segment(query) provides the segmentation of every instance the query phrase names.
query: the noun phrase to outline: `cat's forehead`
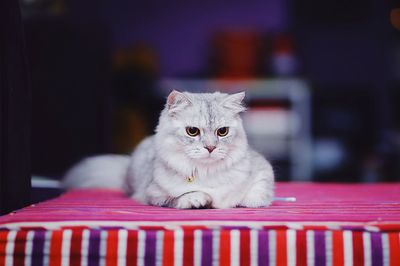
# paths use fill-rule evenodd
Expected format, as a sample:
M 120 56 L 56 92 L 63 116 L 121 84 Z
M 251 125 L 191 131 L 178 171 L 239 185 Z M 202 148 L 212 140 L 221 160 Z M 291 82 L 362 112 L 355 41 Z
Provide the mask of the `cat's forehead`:
M 186 108 L 182 113 L 181 117 L 186 125 L 190 125 L 205 128 L 213 128 L 231 123 L 234 118 L 234 114 L 227 109 L 222 107 L 221 104 L 220 99 L 216 98 L 199 97 L 192 100 L 192 104 Z

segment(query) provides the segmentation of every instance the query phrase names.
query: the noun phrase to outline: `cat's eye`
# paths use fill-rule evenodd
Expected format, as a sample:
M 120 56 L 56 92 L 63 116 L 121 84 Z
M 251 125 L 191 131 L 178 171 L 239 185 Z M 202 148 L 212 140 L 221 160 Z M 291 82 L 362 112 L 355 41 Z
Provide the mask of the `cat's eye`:
M 199 128 L 195 127 L 186 127 L 186 132 L 189 136 L 194 137 L 200 134 L 200 132 Z
M 222 137 L 226 136 L 229 132 L 229 128 L 227 127 L 222 127 L 217 130 L 217 135 L 221 137 Z

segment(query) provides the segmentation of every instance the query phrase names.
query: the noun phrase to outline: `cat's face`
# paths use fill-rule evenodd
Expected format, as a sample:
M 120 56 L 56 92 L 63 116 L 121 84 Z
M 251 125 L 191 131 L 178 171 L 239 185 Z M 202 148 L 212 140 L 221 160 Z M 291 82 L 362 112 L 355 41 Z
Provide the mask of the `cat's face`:
M 166 147 L 171 152 L 183 154 L 195 164 L 201 164 L 205 165 L 214 164 L 225 162 L 232 162 L 247 149 L 247 141 L 239 114 L 245 109 L 242 104 L 244 93 L 233 94 L 231 95 L 219 93 L 182 93 L 174 91 L 168 96 L 166 107 L 160 120 L 160 124 L 157 130 L 157 134 L 162 134 L 165 139 Z

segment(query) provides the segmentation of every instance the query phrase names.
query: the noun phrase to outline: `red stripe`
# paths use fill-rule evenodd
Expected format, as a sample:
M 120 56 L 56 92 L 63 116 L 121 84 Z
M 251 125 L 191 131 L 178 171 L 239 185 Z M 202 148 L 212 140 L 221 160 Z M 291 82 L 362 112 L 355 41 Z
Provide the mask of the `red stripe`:
M 226 230 L 222 229 L 220 233 L 220 264 L 223 265 L 230 265 L 230 259 L 231 247 L 230 230 Z
M 168 230 L 164 231 L 163 253 L 163 266 L 167 266 L 171 265 L 172 266 L 174 263 L 174 231 L 171 231 Z
M 277 246 L 276 250 L 277 252 L 277 256 L 276 261 L 277 265 L 287 265 L 287 240 L 286 231 L 288 230 L 277 230 L 276 238 Z
M 391 232 L 393 233 L 388 233 L 389 239 L 390 260 L 390 265 L 392 266 L 396 266 L 400 265 L 400 234 L 396 232 L 397 233 Z
M 61 230 L 56 230 L 58 231 L 53 231 L 51 239 L 50 248 L 49 262 L 50 266 L 60 266 L 61 264 L 61 255 L 62 239 L 63 231 Z
M 107 237 L 106 256 L 106 265 L 109 266 L 117 266 L 118 250 L 118 230 L 111 230 L 107 232 Z
M 129 230 L 128 233 L 127 246 L 127 250 L 126 255 L 127 253 L 127 258 L 126 260 L 127 266 L 136 266 L 137 264 L 137 260 L 138 240 L 138 231 L 134 230 Z
M 184 234 L 183 253 L 183 264 L 186 265 L 190 265 L 188 266 L 194 265 L 194 230 L 191 228 L 187 228 L 185 229 L 184 230 Z
M 4 266 L 5 264 L 5 257 L 6 259 L 5 253 L 7 241 L 8 231 L 0 231 L 0 266 Z
M 396 232 L 397 230 L 397 233 L 400 229 L 400 225 L 399 223 L 395 224 L 397 223 L 390 223 L 388 224 L 377 224 L 373 226 L 380 228 L 379 229 L 379 231 L 392 231 Z
M 333 236 L 332 234 L 333 242 L 333 266 L 339 266 L 344 265 L 344 255 L 343 236 L 343 231 L 333 231 Z
M 304 225 L 303 228 L 303 230 L 307 231 L 308 230 L 315 230 L 313 231 L 321 230 L 325 231 L 327 230 L 327 226 L 323 225 Z
M 70 265 L 73 266 L 79 266 L 81 262 L 81 257 L 82 237 L 82 229 L 78 228 L 80 229 L 74 230 L 76 229 L 72 230 L 71 242 L 70 251 Z
M 307 244 L 306 231 L 300 230 L 296 232 L 296 246 L 297 250 L 296 255 L 296 265 L 307 265 Z M 290 251 L 293 252 L 295 251 Z
M 354 231 L 353 234 L 352 242 L 353 244 L 353 265 L 356 266 L 360 266 L 364 265 L 364 255 L 363 238 L 362 233 L 364 232 L 358 231 Z
M 242 230 L 240 230 L 240 265 L 250 265 L 250 230 L 246 229 Z
M 13 258 L 13 265 L 17 265 L 16 266 L 20 265 L 24 265 L 25 250 L 27 234 L 27 231 L 18 231 L 16 236 L 14 249 Z
M 267 226 L 263 226 L 263 229 L 267 231 L 272 230 L 285 230 L 289 229 L 288 226 L 284 225 L 265 225 Z

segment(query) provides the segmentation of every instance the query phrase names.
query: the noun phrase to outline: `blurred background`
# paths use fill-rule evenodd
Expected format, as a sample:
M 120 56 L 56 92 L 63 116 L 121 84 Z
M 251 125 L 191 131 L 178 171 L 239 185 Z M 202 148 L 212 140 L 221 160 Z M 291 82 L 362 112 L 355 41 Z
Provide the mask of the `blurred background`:
M 174 0 L 167 1 L 41 0 L 21 0 L 31 74 L 33 96 L 32 127 L 32 167 L 34 198 L 48 197 L 52 192 L 43 193 L 43 189 L 58 187 L 56 182 L 71 165 L 84 157 L 101 153 L 130 153 L 137 143 L 147 135 L 152 134 L 167 94 L 172 89 L 202 92 L 217 90 L 228 92 L 246 90 L 249 110 L 243 116 L 250 143 L 272 161 L 279 181 L 360 182 L 400 181 L 400 58 L 399 4 L 394 1 L 370 0 L 301 0 L 205 1 L 193 2 Z

